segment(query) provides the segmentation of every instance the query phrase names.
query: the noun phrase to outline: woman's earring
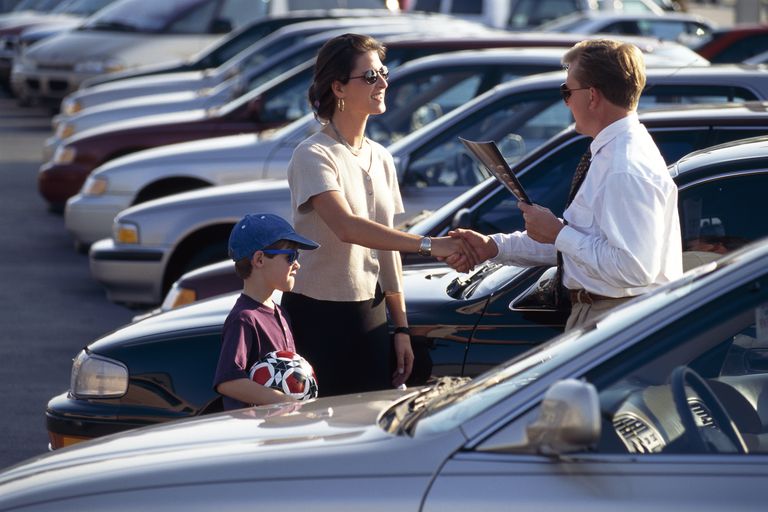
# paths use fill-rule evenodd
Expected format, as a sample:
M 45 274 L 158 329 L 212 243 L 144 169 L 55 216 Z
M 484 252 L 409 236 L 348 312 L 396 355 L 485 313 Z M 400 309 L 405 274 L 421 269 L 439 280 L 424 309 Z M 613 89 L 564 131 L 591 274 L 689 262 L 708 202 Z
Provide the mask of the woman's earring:
M 337 101 L 337 109 L 341 112 L 343 112 L 345 108 L 344 98 L 338 98 Z

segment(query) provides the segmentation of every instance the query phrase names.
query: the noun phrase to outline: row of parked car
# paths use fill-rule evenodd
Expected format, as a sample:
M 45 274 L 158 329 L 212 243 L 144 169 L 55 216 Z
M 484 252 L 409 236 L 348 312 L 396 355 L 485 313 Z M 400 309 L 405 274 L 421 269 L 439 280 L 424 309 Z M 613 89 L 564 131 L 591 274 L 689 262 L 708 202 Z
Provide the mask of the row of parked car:
M 418 15 L 385 21 L 360 16 L 351 21 L 296 20 L 253 40 L 212 70 L 107 80 L 81 89 L 65 100 L 37 185 L 53 209 L 64 208 L 66 224 L 80 249 L 88 248 L 92 274 L 105 286 L 109 299 L 135 306 L 163 304 L 162 308 L 87 345 L 74 359 L 69 390 L 49 401 L 45 416 L 54 454 L 0 473 L 0 509 L 76 509 L 144 503 L 153 508 L 211 507 L 242 508 L 254 492 L 264 507 L 277 501 L 363 508 L 402 506 L 426 510 L 466 509 L 481 498 L 491 509 L 506 509 L 521 498 L 545 508 L 576 500 L 631 509 L 649 498 L 706 507 L 727 493 L 730 508 L 753 510 L 762 500 L 753 487 L 766 476 L 761 469 L 768 424 L 766 364 L 766 242 L 753 242 L 768 234 L 760 199 L 768 183 L 768 70 L 752 66 L 714 64 L 680 43 L 619 35 L 643 50 L 649 69 L 640 115 L 658 145 L 677 184 L 686 267 L 694 269 L 680 281 L 630 303 L 596 323 L 562 336 L 563 313 L 549 308 L 543 296 L 555 270 L 485 264 L 463 275 L 427 259 L 404 254 L 406 300 L 417 364 L 408 389 L 318 400 L 286 409 L 277 406 L 224 413 L 211 385 L 222 324 L 241 286 L 228 262 L 185 273 L 223 258 L 230 228 L 245 213 L 268 210 L 290 218 L 286 165 L 296 144 L 319 127 L 305 104 L 314 51 L 332 35 L 359 28 L 386 41 L 391 76 L 386 113 L 370 120 L 368 137 L 385 144 L 394 156 L 406 210 L 400 227 L 422 236 L 439 236 L 458 226 L 489 233 L 519 229 L 525 224 L 512 196 L 467 154 L 457 137 L 496 141 L 535 203 L 560 211 L 574 167 L 590 141 L 574 131 L 570 114 L 559 95 L 561 55 L 585 34 L 508 34 L 442 17 Z M 705 477 L 713 457 L 720 468 L 699 494 L 686 492 Z M 128 429 L 126 433 L 58 452 L 61 448 Z M 235 33 L 209 49 L 209 57 L 236 38 Z M 153 428 L 135 429 L 171 420 L 187 420 Z M 153 116 L 133 117 L 148 105 Z

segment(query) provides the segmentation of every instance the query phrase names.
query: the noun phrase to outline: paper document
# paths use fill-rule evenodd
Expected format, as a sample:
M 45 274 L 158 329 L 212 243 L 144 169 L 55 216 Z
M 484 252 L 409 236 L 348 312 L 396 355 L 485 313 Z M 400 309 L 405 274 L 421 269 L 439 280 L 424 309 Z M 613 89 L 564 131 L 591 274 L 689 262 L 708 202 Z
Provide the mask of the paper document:
M 493 176 L 507 187 L 518 200 L 529 204 L 533 204 L 517 178 L 512 171 L 494 141 L 480 142 L 476 141 L 472 141 L 458 137 L 459 139 L 475 156 L 488 170 Z

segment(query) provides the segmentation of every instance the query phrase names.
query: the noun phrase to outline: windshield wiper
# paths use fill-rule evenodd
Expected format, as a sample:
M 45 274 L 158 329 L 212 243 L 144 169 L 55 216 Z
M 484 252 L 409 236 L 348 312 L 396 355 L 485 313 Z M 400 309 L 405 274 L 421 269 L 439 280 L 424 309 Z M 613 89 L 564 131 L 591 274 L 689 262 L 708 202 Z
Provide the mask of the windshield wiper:
M 407 408 L 397 428 L 398 433 L 406 433 L 410 434 L 413 426 L 423 412 L 427 410 L 427 405 L 435 398 L 448 392 L 448 391 L 464 384 L 471 379 L 467 377 L 440 377 L 433 385 L 426 387 L 405 404 Z
M 502 266 L 500 263 L 496 263 L 486 262 L 473 273 L 464 278 L 460 277 L 456 277 L 448 286 L 446 292 L 452 298 L 457 299 L 461 297 L 469 288 L 482 280 L 486 276 L 491 273 L 492 273 Z

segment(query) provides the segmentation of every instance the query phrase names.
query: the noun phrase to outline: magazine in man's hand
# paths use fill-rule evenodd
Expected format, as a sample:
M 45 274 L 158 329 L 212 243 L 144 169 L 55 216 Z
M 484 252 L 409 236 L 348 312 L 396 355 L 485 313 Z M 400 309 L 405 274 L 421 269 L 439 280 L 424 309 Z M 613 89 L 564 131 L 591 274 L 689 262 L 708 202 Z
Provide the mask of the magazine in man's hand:
M 532 203 L 527 194 L 507 163 L 494 141 L 481 142 L 468 140 L 458 136 L 459 139 L 475 156 L 488 170 L 492 175 L 507 187 L 518 200 L 532 205 Z

